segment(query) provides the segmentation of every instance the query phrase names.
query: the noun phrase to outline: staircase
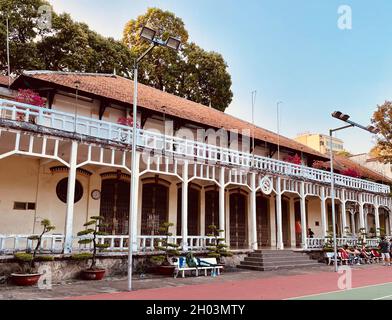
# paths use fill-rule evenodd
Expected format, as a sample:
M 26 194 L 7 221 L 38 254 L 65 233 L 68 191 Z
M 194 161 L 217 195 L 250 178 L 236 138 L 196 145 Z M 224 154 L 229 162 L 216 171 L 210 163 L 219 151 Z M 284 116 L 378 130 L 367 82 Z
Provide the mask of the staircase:
M 291 250 L 257 250 L 247 256 L 237 267 L 242 269 L 246 269 L 258 271 L 269 271 L 281 269 L 289 269 L 302 268 L 323 266 L 324 264 L 319 263 L 317 260 L 312 260 L 309 256 L 304 253 L 291 251 Z

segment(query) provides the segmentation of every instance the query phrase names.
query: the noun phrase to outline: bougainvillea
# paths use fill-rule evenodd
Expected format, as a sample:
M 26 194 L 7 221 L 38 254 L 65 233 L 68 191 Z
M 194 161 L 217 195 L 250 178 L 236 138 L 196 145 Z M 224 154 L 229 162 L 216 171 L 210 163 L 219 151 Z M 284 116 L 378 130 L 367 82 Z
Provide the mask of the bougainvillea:
M 133 118 L 131 117 L 120 117 L 117 122 L 118 124 L 126 126 L 133 127 Z M 136 123 L 137 128 L 141 128 L 140 127 L 139 123 Z
M 293 155 L 295 156 L 289 156 L 284 159 L 285 162 L 288 162 L 293 164 L 300 165 L 302 164 L 301 157 L 297 154 Z
M 342 171 L 341 170 L 341 174 L 347 176 L 355 178 L 359 178 L 361 177 L 360 173 L 356 170 L 352 168 L 347 168 L 349 169 L 346 169 Z
M 315 160 L 312 165 L 312 167 L 316 169 L 323 170 L 327 171 L 329 168 L 329 167 L 328 163 L 324 162 L 325 161 Z
M 45 105 L 45 100 L 36 92 L 30 89 L 19 89 L 15 99 L 16 99 L 17 102 L 28 104 L 40 107 L 44 107 Z

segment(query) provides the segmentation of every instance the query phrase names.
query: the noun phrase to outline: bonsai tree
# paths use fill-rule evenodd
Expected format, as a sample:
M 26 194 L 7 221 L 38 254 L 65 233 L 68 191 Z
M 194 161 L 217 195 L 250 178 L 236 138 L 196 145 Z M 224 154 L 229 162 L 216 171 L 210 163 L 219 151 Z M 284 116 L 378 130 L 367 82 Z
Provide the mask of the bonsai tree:
M 38 255 L 41 245 L 43 236 L 49 232 L 55 229 L 55 225 L 53 227 L 49 219 L 44 219 L 40 222 L 43 229 L 40 235 L 31 235 L 28 240 L 37 242 L 33 252 L 17 253 L 13 256 L 21 265 L 22 272 L 26 274 L 31 274 L 36 273 L 35 262 L 40 261 L 51 261 L 54 259 L 53 256 L 48 256 Z
M 332 252 L 334 251 L 333 244 L 333 235 L 332 231 L 328 231 L 327 236 L 325 238 L 325 242 L 323 247 L 323 251 L 326 252 Z
M 79 244 L 93 244 L 93 253 L 82 253 L 73 255 L 72 258 L 76 260 L 91 260 L 91 264 L 88 270 L 93 270 L 100 269 L 96 267 L 96 260 L 97 252 L 106 249 L 110 245 L 105 243 L 102 244 L 97 242 L 97 236 L 103 236 L 108 234 L 100 230 L 100 227 L 105 227 L 106 225 L 102 222 L 105 218 L 98 216 L 92 216 L 88 222 L 83 225 L 88 228 L 84 230 L 77 233 L 78 236 L 83 238 L 78 241 Z
M 367 235 L 366 230 L 365 228 L 360 228 L 359 231 L 358 237 L 358 241 L 357 243 L 359 246 L 366 245 L 366 239 Z
M 219 230 L 215 225 L 211 225 L 209 226 L 210 234 L 207 235 L 214 238 L 214 245 L 207 247 L 208 252 L 209 250 L 208 256 L 214 258 L 216 258 L 218 263 L 221 263 L 221 258 L 224 257 L 232 256 L 232 253 L 227 250 L 228 246 L 224 244 L 225 239 L 224 238 L 220 238 L 220 233 L 225 231 Z
M 165 239 L 162 241 L 160 246 L 156 246 L 155 249 L 165 253 L 161 255 L 154 256 L 149 260 L 156 265 L 171 266 L 172 265 L 171 260 L 172 257 L 178 256 L 181 254 L 178 249 L 179 245 L 176 243 L 170 243 L 169 238 L 173 235 L 169 230 L 170 227 L 174 226 L 174 224 L 169 222 L 165 222 L 160 226 L 159 231 L 160 234 L 165 236 Z
M 344 229 L 344 232 L 345 236 L 343 237 L 352 237 L 352 233 L 350 231 L 350 227 L 346 226 Z

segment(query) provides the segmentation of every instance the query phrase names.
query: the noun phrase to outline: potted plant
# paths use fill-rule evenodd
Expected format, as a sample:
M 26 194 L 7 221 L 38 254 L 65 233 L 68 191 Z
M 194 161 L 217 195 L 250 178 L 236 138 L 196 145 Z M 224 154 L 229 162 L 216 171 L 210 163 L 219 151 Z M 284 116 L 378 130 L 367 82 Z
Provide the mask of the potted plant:
M 109 244 L 102 244 L 97 242 L 97 236 L 108 235 L 104 232 L 99 230 L 100 228 L 105 226 L 102 222 L 105 218 L 98 216 L 92 216 L 88 222 L 83 225 L 88 229 L 78 232 L 77 236 L 82 237 L 78 242 L 80 244 L 93 244 L 93 252 L 91 253 L 89 252 L 76 254 L 72 256 L 72 259 L 77 260 L 91 260 L 90 267 L 84 270 L 82 270 L 81 275 L 82 279 L 87 280 L 102 280 L 106 271 L 104 268 L 97 267 L 97 252 L 109 247 Z
M 225 231 L 219 230 L 216 225 L 211 225 L 208 227 L 211 233 L 207 235 L 214 238 L 214 244 L 206 248 L 209 252 L 207 255 L 212 258 L 216 258 L 217 259 L 217 263 L 223 266 L 224 265 L 222 259 L 222 257 L 228 257 L 232 256 L 232 253 L 227 250 L 228 246 L 224 243 L 225 239 L 220 237 L 220 234 Z
M 164 235 L 165 239 L 160 243 L 160 245 L 155 247 L 156 250 L 163 252 L 163 254 L 151 257 L 150 262 L 155 266 L 150 270 L 154 273 L 157 273 L 163 275 L 172 275 L 175 270 L 175 266 L 173 262 L 173 257 L 181 255 L 178 249 L 179 245 L 176 243 L 171 243 L 170 238 L 173 234 L 168 230 L 175 224 L 168 222 L 164 222 L 159 229 L 160 234 Z
M 40 261 L 53 261 L 53 256 L 48 256 L 38 255 L 42 241 L 43 236 L 47 233 L 55 229 L 55 228 L 48 219 L 44 219 L 40 222 L 43 229 L 40 235 L 33 235 L 27 238 L 31 241 L 37 241 L 36 245 L 32 253 L 27 251 L 27 249 L 25 253 L 15 253 L 14 258 L 19 262 L 21 271 L 20 273 L 11 273 L 11 279 L 14 284 L 21 286 L 31 286 L 37 284 L 38 281 L 41 275 L 36 268 L 35 262 Z

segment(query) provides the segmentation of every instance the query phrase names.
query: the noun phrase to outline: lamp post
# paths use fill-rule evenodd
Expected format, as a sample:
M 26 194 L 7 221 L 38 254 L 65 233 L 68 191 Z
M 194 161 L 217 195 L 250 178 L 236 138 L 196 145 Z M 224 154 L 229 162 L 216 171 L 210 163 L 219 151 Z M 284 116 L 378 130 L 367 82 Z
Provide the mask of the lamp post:
M 137 214 L 137 208 L 132 205 L 136 202 L 137 194 L 136 186 L 137 187 L 136 167 L 137 161 L 135 161 L 136 155 L 137 131 L 137 110 L 138 88 L 138 66 L 141 60 L 156 46 L 163 46 L 179 51 L 181 43 L 179 39 L 170 36 L 165 42 L 156 37 L 157 31 L 145 26 L 141 29 L 140 37 L 150 42 L 151 44 L 149 48 L 139 57 L 135 60 L 133 68 L 134 70 L 134 81 L 133 104 L 133 115 L 132 138 L 131 176 L 131 182 L 130 211 L 128 231 L 128 290 L 132 292 L 132 274 L 133 252 L 132 229 L 135 223 Z
M 283 103 L 282 101 L 278 101 L 277 104 L 277 144 L 278 160 L 280 160 L 280 114 L 279 105 Z
M 335 272 L 339 271 L 338 270 L 337 257 L 337 244 L 336 227 L 335 192 L 334 169 L 333 159 L 334 161 L 333 146 L 333 133 L 342 130 L 353 127 L 357 127 L 373 134 L 379 133 L 379 130 L 374 127 L 370 125 L 366 127 L 359 124 L 350 120 L 350 116 L 339 111 L 335 111 L 331 116 L 342 121 L 348 123 L 348 125 L 330 130 L 329 132 L 330 138 L 330 143 L 329 147 L 330 151 L 330 162 L 331 184 L 331 191 L 332 213 L 333 234 L 334 252 L 334 262 Z

